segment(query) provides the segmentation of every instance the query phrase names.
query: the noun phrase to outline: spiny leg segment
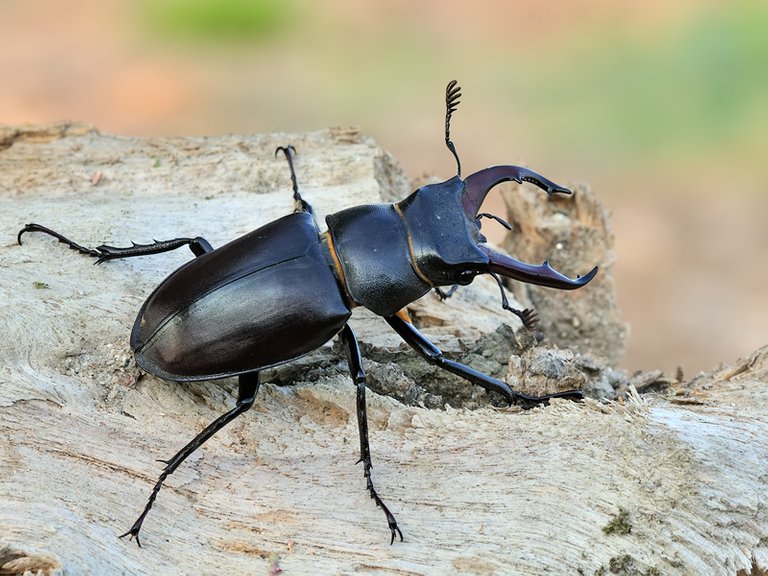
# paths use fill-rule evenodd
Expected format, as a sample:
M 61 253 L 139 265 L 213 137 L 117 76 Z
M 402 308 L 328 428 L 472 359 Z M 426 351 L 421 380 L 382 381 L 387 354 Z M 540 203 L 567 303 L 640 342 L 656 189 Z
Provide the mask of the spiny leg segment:
M 101 245 L 94 248 L 85 247 L 46 227 L 35 223 L 31 223 L 24 226 L 17 235 L 17 240 L 20 245 L 23 234 L 30 232 L 40 232 L 50 235 L 70 248 L 82 254 L 96 258 L 96 265 L 108 260 L 131 257 L 151 255 L 171 251 L 184 246 L 188 246 L 197 257 L 214 249 L 209 242 L 202 237 L 190 238 L 179 238 L 163 241 L 155 241 L 151 244 L 138 244 L 134 243 L 129 247 L 116 247 L 108 245 Z
M 366 484 L 372 498 L 385 514 L 391 534 L 391 545 L 397 534 L 402 542 L 403 536 L 394 516 L 379 496 L 374 487 L 371 476 L 372 464 L 368 436 L 368 427 L 365 396 L 365 373 L 362 367 L 362 360 L 355 334 L 347 323 L 339 334 L 346 351 L 351 376 L 357 388 L 357 414 L 359 430 L 361 454 L 358 462 L 362 462 L 364 467 L 364 476 L 366 480 Z
M 235 407 L 215 420 L 211 423 L 169 460 L 160 460 L 166 465 L 153 488 L 145 508 L 129 530 L 120 535 L 120 539 L 128 535 L 130 540 L 135 537 L 137 545 L 141 547 L 139 533 L 146 517 L 152 507 L 165 480 L 177 469 L 180 464 L 217 432 L 238 416 L 250 409 L 254 402 L 260 383 L 259 372 L 253 372 L 239 376 L 238 400 Z

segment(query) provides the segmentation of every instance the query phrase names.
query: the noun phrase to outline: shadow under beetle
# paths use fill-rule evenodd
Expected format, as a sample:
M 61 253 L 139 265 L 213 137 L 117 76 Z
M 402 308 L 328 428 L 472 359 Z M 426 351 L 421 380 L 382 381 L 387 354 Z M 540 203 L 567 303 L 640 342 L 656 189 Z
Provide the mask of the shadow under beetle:
M 509 227 L 500 217 L 478 212 L 489 190 L 503 181 L 530 182 L 551 194 L 571 192 L 524 167 L 493 166 L 461 179 L 461 164 L 450 134 L 450 120 L 462 94 L 453 80 L 446 89 L 445 143 L 457 161 L 457 176 L 444 182 L 425 186 L 398 203 L 355 206 L 327 216 L 327 232 L 320 233 L 310 205 L 299 194 L 293 162 L 293 146 L 281 147 L 289 166 L 296 210 L 215 250 L 201 237 L 175 239 L 122 248 L 105 245 L 90 249 L 38 224 L 28 224 L 18 233 L 18 243 L 25 232 L 45 232 L 73 249 L 102 261 L 166 252 L 187 245 L 197 257 L 174 272 L 158 286 L 143 305 L 133 326 L 130 342 L 137 364 L 144 370 L 166 380 L 181 382 L 239 377 L 237 406 L 215 420 L 167 462 L 141 514 L 126 534 L 140 545 L 139 533 L 164 481 L 182 462 L 214 434 L 253 405 L 260 383 L 260 370 L 297 359 L 339 334 L 357 392 L 357 413 L 360 441 L 360 456 L 369 495 L 385 513 L 393 543 L 396 535 L 404 539 L 393 514 L 378 495 L 372 480 L 365 397 L 365 374 L 356 337 L 347 322 L 354 307 L 363 306 L 380 316 L 427 361 L 507 399 L 528 406 L 555 398 L 581 399 L 579 390 L 536 397 L 515 392 L 505 383 L 448 358 L 413 326 L 404 307 L 435 288 L 442 299 L 451 295 L 456 285 L 467 285 L 479 274 L 491 274 L 500 285 L 503 307 L 517 314 L 528 328 L 538 320 L 534 312 L 510 308 L 499 276 L 559 289 L 576 289 L 590 282 L 598 269 L 572 280 L 551 268 L 547 261 L 538 266 L 522 263 L 487 246 L 479 228 L 481 217 L 492 218 Z M 441 286 L 454 286 L 446 293 Z

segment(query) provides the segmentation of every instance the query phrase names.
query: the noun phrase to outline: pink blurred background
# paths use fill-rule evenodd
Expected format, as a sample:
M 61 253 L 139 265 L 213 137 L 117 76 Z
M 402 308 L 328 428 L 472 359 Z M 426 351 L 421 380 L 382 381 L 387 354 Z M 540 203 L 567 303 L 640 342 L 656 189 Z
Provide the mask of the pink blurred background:
M 761 2 L 577 0 L 573 2 L 481 0 L 464 4 L 441 1 L 176 0 L 1 0 L 0 9 L 0 122 L 12 124 L 70 119 L 94 123 L 101 131 L 129 135 L 205 135 L 317 129 L 337 125 L 357 125 L 400 159 L 411 178 L 428 173 L 449 177 L 455 169 L 442 141 L 443 91 L 447 80 L 457 78 L 465 95 L 454 120 L 453 135 L 467 173 L 495 163 L 523 163 L 557 181 L 588 181 L 613 212 L 618 261 L 615 267 L 620 304 L 633 329 L 624 367 L 673 370 L 680 364 L 689 376 L 767 344 L 768 302 L 768 4 Z

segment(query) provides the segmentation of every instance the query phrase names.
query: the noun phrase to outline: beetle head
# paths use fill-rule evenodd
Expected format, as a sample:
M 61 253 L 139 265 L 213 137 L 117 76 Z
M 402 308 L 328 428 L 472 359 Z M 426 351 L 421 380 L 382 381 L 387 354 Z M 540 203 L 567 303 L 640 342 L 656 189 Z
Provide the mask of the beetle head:
M 496 274 L 521 281 L 559 289 L 576 289 L 592 281 L 598 270 L 597 266 L 586 275 L 572 279 L 555 270 L 546 262 L 540 265 L 531 265 L 518 261 L 487 246 L 485 237 L 481 234 L 479 211 L 483 201 L 492 188 L 504 181 L 529 182 L 543 189 L 550 196 L 554 194 L 571 194 L 571 191 L 526 168 L 506 165 L 486 168 L 461 180 L 461 165 L 454 145 L 450 138 L 450 119 L 458 104 L 461 93 L 453 80 L 446 89 L 445 143 L 457 161 L 457 176 L 441 183 L 424 186 L 396 205 L 406 224 L 414 266 L 420 277 L 432 286 L 440 286 L 470 283 L 476 275 L 485 273 Z
M 571 279 L 555 270 L 546 262 L 540 265 L 526 264 L 490 248 L 480 230 L 479 207 L 491 188 L 504 181 L 531 182 L 541 187 L 549 194 L 571 192 L 527 169 L 514 166 L 496 166 L 479 171 L 463 180 L 457 176 L 441 183 L 424 186 L 396 205 L 406 223 L 413 262 L 418 274 L 432 286 L 464 285 L 470 283 L 477 274 L 494 273 L 521 281 L 559 289 L 576 289 L 590 282 L 597 272 L 597 266 L 586 275 Z

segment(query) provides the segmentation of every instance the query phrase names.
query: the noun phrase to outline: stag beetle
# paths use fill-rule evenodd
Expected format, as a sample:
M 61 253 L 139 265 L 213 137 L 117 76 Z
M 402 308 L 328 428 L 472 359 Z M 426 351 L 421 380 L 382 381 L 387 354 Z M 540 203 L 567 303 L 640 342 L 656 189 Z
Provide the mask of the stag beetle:
M 513 391 L 507 384 L 448 358 L 413 326 L 404 307 L 434 288 L 469 284 L 479 274 L 492 274 L 501 288 L 503 307 L 517 314 L 528 328 L 538 320 L 534 312 L 510 308 L 499 276 L 559 289 L 578 289 L 592 280 L 598 267 L 574 280 L 563 275 L 546 263 L 537 266 L 522 263 L 487 246 L 480 230 L 480 218 L 488 217 L 510 226 L 497 216 L 478 212 L 489 190 L 503 181 L 528 181 L 551 194 L 571 194 L 568 190 L 525 168 L 505 165 L 487 168 L 462 179 L 460 160 L 450 136 L 450 120 L 462 94 L 453 80 L 446 89 L 445 143 L 457 162 L 457 175 L 445 182 L 423 186 L 399 203 L 356 206 L 327 216 L 327 232 L 319 230 L 311 207 L 299 193 L 294 165 L 295 150 L 291 145 L 276 149 L 284 154 L 290 171 L 295 209 L 290 213 L 215 250 L 202 237 L 180 238 L 121 248 L 107 245 L 86 248 L 39 224 L 26 224 L 18 234 L 18 243 L 26 232 L 43 232 L 100 263 L 108 260 L 161 253 L 187 245 L 197 257 L 174 272 L 153 291 L 140 310 L 129 339 L 138 366 L 161 379 L 183 382 L 239 377 L 237 405 L 214 421 L 167 461 L 140 516 L 124 535 L 140 544 L 139 531 L 165 480 L 179 465 L 214 434 L 253 405 L 260 383 L 260 371 L 298 358 L 338 335 L 346 353 L 351 376 L 356 387 L 360 450 L 367 490 L 386 516 L 393 544 L 396 535 L 404 539 L 393 514 L 378 495 L 372 480 L 365 396 L 365 375 L 356 336 L 347 322 L 354 307 L 363 306 L 383 317 L 396 332 L 427 361 L 509 400 L 529 406 L 556 398 L 581 399 L 581 393 L 575 390 L 537 397 Z

